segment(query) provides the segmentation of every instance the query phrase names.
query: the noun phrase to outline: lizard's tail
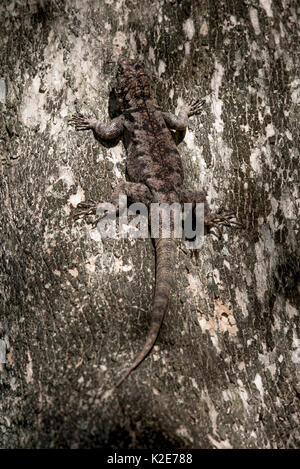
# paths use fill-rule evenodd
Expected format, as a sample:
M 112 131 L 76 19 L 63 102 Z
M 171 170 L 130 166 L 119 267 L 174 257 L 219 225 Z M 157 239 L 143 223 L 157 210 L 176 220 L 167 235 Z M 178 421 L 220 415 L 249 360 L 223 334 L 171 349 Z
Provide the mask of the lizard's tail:
M 167 308 L 173 277 L 175 259 L 176 245 L 174 239 L 166 238 L 155 239 L 156 257 L 156 273 L 155 290 L 152 314 L 150 326 L 144 347 L 132 364 L 126 371 L 116 385 L 117 388 L 128 376 L 146 357 L 153 347 L 158 336 L 165 312 Z

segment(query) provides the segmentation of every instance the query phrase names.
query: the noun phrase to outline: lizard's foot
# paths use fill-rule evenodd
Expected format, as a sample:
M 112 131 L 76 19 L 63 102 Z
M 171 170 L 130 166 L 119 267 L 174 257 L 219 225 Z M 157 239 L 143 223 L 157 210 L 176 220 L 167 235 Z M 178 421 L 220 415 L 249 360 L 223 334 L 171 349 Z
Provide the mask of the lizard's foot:
M 205 98 L 201 98 L 203 99 L 192 100 L 189 102 L 188 107 L 188 117 L 199 114 L 202 110 L 203 105 L 206 101 L 206 99 Z
M 73 216 L 75 220 L 80 219 L 78 218 L 83 217 L 91 215 L 96 215 L 98 206 L 102 202 L 97 202 L 93 200 L 89 199 L 89 200 L 81 202 L 77 205 L 76 210 Z M 96 226 L 99 221 L 104 217 L 104 214 L 97 218 L 97 220 L 93 222 L 93 226 Z
M 74 115 L 69 119 L 68 120 L 68 124 L 70 125 L 74 125 L 76 131 L 87 130 L 91 129 L 92 127 L 91 120 L 86 118 L 81 114 L 76 114 L 78 115 Z
M 212 228 L 216 229 L 218 236 L 216 237 L 221 238 L 221 227 L 224 226 L 242 228 L 243 225 L 235 219 L 235 217 L 234 213 L 230 212 L 231 213 L 226 213 L 222 214 L 218 213 L 209 213 L 209 214 L 205 216 L 205 217 L 204 221 L 209 233 Z M 212 232 L 212 234 L 214 234 L 215 235 L 216 234 Z

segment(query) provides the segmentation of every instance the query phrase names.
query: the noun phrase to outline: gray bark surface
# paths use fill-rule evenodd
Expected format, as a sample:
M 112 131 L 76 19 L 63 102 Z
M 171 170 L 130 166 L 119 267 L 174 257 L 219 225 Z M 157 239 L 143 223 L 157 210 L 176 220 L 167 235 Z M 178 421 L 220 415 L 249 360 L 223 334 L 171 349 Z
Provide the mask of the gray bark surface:
M 3 1 L 1 5 L 0 139 L 1 163 L 0 202 L 0 447 L 11 448 L 299 448 L 300 343 L 299 332 L 300 278 L 299 251 L 299 109 L 300 97 L 299 56 L 299 5 L 296 0 L 198 1 L 94 0 Z M 193 117 L 185 141 L 179 145 L 186 174 L 186 188 L 206 189 L 212 209 L 225 208 L 236 213 L 245 229 L 224 228 L 221 241 L 207 235 L 203 247 L 193 255 L 178 241 L 174 289 L 164 323 L 154 351 L 117 391 L 112 386 L 144 344 L 149 322 L 154 284 L 154 252 L 151 240 L 104 239 L 84 220 L 75 222 L 70 216 L 77 203 L 86 198 L 108 201 L 113 188 L 125 177 L 125 153 L 121 143 L 115 148 L 103 148 L 89 132 L 77 133 L 66 124 L 74 111 L 108 121 L 108 101 L 113 72 L 106 60 L 117 60 L 121 55 L 144 60 L 154 82 L 162 109 L 174 111 L 181 100 L 210 96 L 201 116 Z

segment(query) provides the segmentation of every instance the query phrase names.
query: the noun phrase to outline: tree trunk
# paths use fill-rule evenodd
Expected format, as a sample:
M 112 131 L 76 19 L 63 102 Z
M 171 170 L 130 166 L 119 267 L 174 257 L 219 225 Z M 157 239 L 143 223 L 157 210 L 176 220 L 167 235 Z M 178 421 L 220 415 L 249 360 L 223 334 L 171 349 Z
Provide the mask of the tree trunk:
M 0 343 L 0 446 L 6 448 L 201 448 L 299 448 L 299 373 L 300 351 L 298 309 L 300 293 L 299 238 L 299 128 L 296 120 L 300 102 L 299 59 L 299 6 L 296 0 L 236 0 L 199 2 L 195 0 L 137 0 L 106 1 L 47 0 L 15 1 L 1 1 L 1 74 L 0 78 L 1 144 Z M 225 227 L 221 240 L 206 235 L 203 247 L 193 255 L 178 241 L 174 291 L 155 349 L 117 390 L 113 386 L 144 344 L 150 317 L 154 280 L 154 252 L 150 239 L 103 239 L 86 220 L 74 221 L 70 215 L 77 203 L 86 198 L 109 201 L 113 186 L 125 178 L 125 153 L 121 143 L 113 148 L 103 148 L 89 132 L 77 133 L 66 122 L 75 111 L 104 120 L 109 120 L 108 99 L 112 84 L 113 65 L 106 62 L 124 56 L 142 59 L 153 78 L 161 108 L 174 111 L 181 100 L 209 97 L 201 115 L 192 118 L 189 131 L 179 149 L 184 164 L 186 188 L 206 190 L 212 209 L 232 210 L 245 227 L 240 229 Z

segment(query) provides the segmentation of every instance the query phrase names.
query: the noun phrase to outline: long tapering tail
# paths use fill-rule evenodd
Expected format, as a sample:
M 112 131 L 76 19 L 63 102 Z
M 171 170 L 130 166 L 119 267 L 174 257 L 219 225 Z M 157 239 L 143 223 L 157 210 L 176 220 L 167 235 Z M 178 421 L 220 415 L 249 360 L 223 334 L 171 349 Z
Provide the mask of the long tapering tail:
M 126 371 L 116 385 L 117 388 L 128 376 L 146 357 L 153 347 L 158 336 L 167 306 L 172 285 L 175 259 L 176 245 L 175 240 L 171 238 L 155 239 L 156 257 L 156 271 L 155 290 L 152 314 L 150 326 L 144 347 L 132 364 Z

